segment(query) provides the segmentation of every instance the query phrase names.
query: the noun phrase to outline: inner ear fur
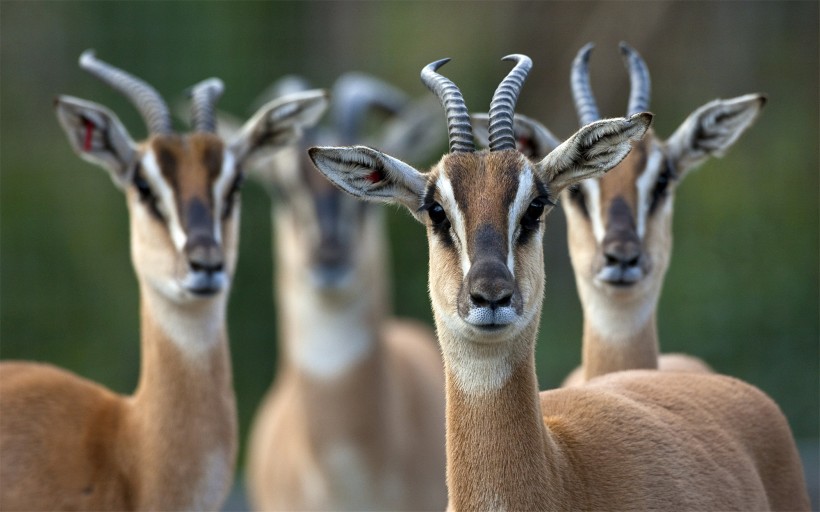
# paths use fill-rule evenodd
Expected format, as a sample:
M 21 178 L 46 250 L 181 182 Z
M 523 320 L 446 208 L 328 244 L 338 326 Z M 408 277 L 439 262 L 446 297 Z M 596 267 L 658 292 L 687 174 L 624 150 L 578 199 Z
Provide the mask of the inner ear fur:
M 426 184 L 426 176 L 410 165 L 377 150 L 363 146 L 350 147 L 313 147 L 309 149 L 309 155 L 317 169 L 333 183 L 344 191 L 354 196 L 368 200 L 402 204 L 414 213 L 420 207 Z
M 727 100 L 715 100 L 704 105 L 693 112 L 666 142 L 667 154 L 680 177 L 702 163 L 710 157 L 721 157 L 757 119 L 767 99 L 763 94 L 749 94 Z
M 628 118 L 619 118 L 596 121 L 585 126 L 551 152 L 535 166 L 555 195 L 567 187 L 588 178 L 598 177 L 618 165 L 632 149 L 632 142 L 641 140 L 651 125 L 653 114 L 644 112 L 633 115 Z
M 124 189 L 131 178 L 135 161 L 138 156 L 138 147 L 116 115 L 105 107 L 96 103 L 68 96 L 61 96 L 55 99 L 55 110 L 60 124 L 64 131 L 73 150 L 83 159 L 107 170 L 118 187 Z

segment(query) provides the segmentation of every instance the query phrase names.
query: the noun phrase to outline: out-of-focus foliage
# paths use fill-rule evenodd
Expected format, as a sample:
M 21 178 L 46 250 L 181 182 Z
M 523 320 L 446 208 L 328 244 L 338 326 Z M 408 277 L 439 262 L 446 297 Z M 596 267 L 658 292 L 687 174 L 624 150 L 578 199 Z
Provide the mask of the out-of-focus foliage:
M 253 99 L 277 77 L 297 72 L 326 87 L 343 71 L 360 70 L 385 78 L 415 96 L 427 93 L 417 78 L 422 65 L 446 56 L 454 59 L 441 71 L 460 86 L 472 111 L 486 111 L 493 90 L 510 67 L 499 59 L 510 53 L 527 53 L 535 62 L 516 109 L 548 124 L 557 135 L 568 136 L 578 127 L 568 86 L 570 61 L 582 44 L 593 40 L 592 81 L 603 115 L 624 115 L 629 83 L 616 46 L 623 39 L 640 51 L 651 69 L 656 132 L 668 137 L 692 110 L 713 98 L 765 91 L 770 99 L 760 119 L 724 159 L 710 161 L 683 183 L 676 199 L 675 253 L 660 306 L 659 325 L 663 350 L 694 353 L 722 372 L 747 380 L 769 393 L 785 411 L 797 437 L 818 437 L 818 2 L 147 2 L 36 2 L 3 0 L 0 6 L 0 351 L 2 358 L 50 361 L 126 394 L 133 390 L 138 373 L 138 296 L 128 251 L 128 226 L 124 201 L 103 172 L 73 155 L 51 110 L 55 94 L 71 94 L 107 105 L 119 114 L 136 139 L 146 133 L 136 113 L 124 99 L 79 69 L 76 62 L 83 49 L 96 48 L 99 57 L 147 79 L 172 103 L 181 99 L 183 90 L 206 76 L 221 76 L 227 87 L 220 108 L 245 115 Z M 269 199 L 261 188 L 250 183 L 243 192 L 241 254 L 229 314 L 235 380 L 243 439 L 257 402 L 273 378 L 276 356 L 276 319 L 273 313 Z M 580 360 L 581 317 L 568 258 L 562 214 L 557 210 L 548 221 L 546 241 L 547 293 L 537 355 L 541 388 L 554 387 Z M 395 310 L 400 314 L 431 320 L 426 290 L 426 244 L 422 228 L 398 209 L 389 215 Z

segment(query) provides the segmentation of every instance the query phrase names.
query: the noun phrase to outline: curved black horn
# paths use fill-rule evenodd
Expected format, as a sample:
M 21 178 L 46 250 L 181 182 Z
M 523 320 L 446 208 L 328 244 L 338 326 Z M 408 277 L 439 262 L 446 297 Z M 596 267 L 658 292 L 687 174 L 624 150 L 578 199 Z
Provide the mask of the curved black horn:
M 333 101 L 333 117 L 341 144 L 350 144 L 358 142 L 365 117 L 371 107 L 376 107 L 392 115 L 396 114 L 407 105 L 408 101 L 406 94 L 397 88 L 373 77 L 361 73 L 351 72 L 343 75 L 335 82 L 332 95 Z
M 445 110 L 447 119 L 450 153 L 461 152 L 474 152 L 475 150 L 470 119 L 462 94 L 454 83 L 435 71 L 451 59 L 447 58 L 433 62 L 424 67 L 421 72 L 421 80 L 438 98 Z
M 193 86 L 189 92 L 192 102 L 192 124 L 194 131 L 201 132 L 212 133 L 216 133 L 216 126 L 215 105 L 221 96 L 224 90 L 224 83 L 218 78 L 209 78 Z
M 138 110 L 146 123 L 151 134 L 158 133 L 164 134 L 171 132 L 171 120 L 168 108 L 158 92 L 151 86 L 142 80 L 124 71 L 114 67 L 96 58 L 93 50 L 87 50 L 80 56 L 79 66 L 127 97 Z
M 500 84 L 494 93 L 489 110 L 489 125 L 488 130 L 490 151 L 504 150 L 517 148 L 513 128 L 513 119 L 515 106 L 523 84 L 532 66 L 532 62 L 529 57 L 519 54 L 512 54 L 503 58 L 504 61 L 516 61 L 516 65 L 508 74 Z
M 627 117 L 637 113 L 647 111 L 649 107 L 651 88 L 650 75 L 646 64 L 637 51 L 624 42 L 620 42 L 620 50 L 629 73 L 630 79 L 630 95 L 627 110 Z
M 583 126 L 600 119 L 600 115 L 596 103 L 591 87 L 589 79 L 589 72 L 588 65 L 591 52 L 594 47 L 594 43 L 588 43 L 579 51 L 572 64 L 571 77 L 571 89 L 580 123 Z

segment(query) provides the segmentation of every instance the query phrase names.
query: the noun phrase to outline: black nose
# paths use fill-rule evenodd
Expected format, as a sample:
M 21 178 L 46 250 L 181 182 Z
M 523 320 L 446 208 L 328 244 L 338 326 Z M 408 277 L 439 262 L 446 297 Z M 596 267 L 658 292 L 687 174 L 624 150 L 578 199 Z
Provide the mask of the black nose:
M 187 257 L 190 270 L 197 272 L 203 272 L 211 274 L 222 271 L 224 267 L 224 261 L 222 249 L 210 235 L 200 235 L 189 238 L 185 246 L 184 250 Z
M 640 244 L 636 237 L 621 237 L 604 241 L 603 251 L 607 266 L 616 266 L 622 268 L 629 268 L 638 266 L 640 262 L 641 252 Z
M 498 260 L 483 260 L 473 264 L 467 276 L 470 298 L 473 304 L 478 307 L 488 307 L 494 310 L 500 307 L 510 306 L 515 288 L 512 276 L 505 264 Z

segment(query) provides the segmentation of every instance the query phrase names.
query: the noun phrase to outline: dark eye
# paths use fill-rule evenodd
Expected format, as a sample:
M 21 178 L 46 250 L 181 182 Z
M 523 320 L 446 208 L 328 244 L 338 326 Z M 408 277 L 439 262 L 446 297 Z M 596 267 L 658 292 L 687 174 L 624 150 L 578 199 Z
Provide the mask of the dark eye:
M 528 206 L 521 219 L 521 226 L 526 229 L 535 230 L 537 229 L 541 217 L 548 202 L 545 198 L 536 198 Z
M 569 197 L 571 202 L 580 209 L 583 215 L 588 218 L 589 216 L 588 211 L 586 205 L 585 196 L 582 190 L 580 185 L 575 185 L 569 188 Z
M 132 182 L 138 193 L 140 201 L 148 207 L 152 215 L 161 221 L 163 218 L 158 206 L 158 199 L 154 194 L 149 184 L 143 175 L 140 168 L 138 167 L 135 172 Z
M 244 182 L 244 173 L 238 172 L 225 198 L 222 213 L 222 220 L 226 219 L 230 214 L 233 208 L 234 204 Z
M 442 226 L 448 221 L 446 213 L 443 208 L 439 203 L 433 203 L 433 205 L 428 208 L 428 213 L 432 222 L 436 226 Z

